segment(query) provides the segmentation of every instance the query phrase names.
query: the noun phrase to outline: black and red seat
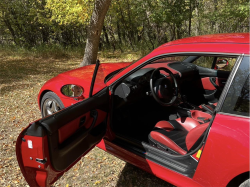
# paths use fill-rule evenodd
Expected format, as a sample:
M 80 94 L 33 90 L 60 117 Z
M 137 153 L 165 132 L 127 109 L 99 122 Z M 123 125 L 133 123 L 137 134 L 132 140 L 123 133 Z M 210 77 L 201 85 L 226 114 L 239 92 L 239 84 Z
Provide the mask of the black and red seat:
M 154 128 L 150 133 L 149 136 L 149 140 L 150 144 L 157 147 L 171 152 L 176 153 L 183 155 L 184 155 L 194 146 L 201 142 L 203 136 L 202 136 L 209 124 L 209 122 L 202 124 L 201 124 L 197 121 L 191 118 L 187 117 L 183 118 L 179 118 L 175 120 L 165 121 L 161 121 L 156 124 Z

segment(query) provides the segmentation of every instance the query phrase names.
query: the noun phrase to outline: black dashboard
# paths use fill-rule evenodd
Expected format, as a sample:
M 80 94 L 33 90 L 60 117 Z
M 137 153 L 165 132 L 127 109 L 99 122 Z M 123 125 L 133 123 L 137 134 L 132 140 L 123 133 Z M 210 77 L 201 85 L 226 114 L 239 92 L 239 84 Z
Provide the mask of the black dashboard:
M 115 95 L 126 100 L 132 100 L 149 95 L 150 95 L 150 86 L 149 88 L 150 78 L 152 73 L 156 68 L 161 67 L 165 67 L 172 71 L 179 85 L 180 86 L 183 82 L 193 80 L 198 74 L 199 76 L 199 72 L 196 65 L 190 63 L 184 62 L 172 62 L 170 63 L 160 63 L 150 64 L 150 67 L 145 66 L 145 68 L 139 70 L 129 76 L 120 83 L 115 90 Z M 159 73 L 156 75 L 155 79 L 159 79 L 164 77 L 168 77 L 168 75 Z

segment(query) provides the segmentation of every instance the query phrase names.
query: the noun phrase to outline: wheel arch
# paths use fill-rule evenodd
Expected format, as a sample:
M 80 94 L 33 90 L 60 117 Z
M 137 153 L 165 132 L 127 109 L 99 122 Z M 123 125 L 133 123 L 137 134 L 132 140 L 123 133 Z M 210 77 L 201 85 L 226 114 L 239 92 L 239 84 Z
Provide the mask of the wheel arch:
M 227 187 L 239 186 L 241 183 L 248 179 L 249 179 L 249 171 L 242 173 L 236 176 L 232 179 L 231 180 L 227 185 Z
M 43 90 L 39 96 L 38 99 L 38 103 L 40 111 L 41 111 L 41 102 L 44 95 L 48 92 L 54 92 L 51 90 L 46 89 L 48 90 Z

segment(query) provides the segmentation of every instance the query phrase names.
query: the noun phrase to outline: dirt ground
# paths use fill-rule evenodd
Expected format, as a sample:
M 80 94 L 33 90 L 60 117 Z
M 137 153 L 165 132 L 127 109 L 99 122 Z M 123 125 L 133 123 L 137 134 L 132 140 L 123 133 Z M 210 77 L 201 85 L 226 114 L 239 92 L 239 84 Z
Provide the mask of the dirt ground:
M 62 72 L 78 67 L 82 58 L 64 58 L 58 59 L 21 56 L 4 54 L 0 52 L 0 139 L 0 186 L 28 186 L 21 173 L 15 155 L 15 147 L 16 139 L 20 132 L 31 122 L 41 117 L 37 102 L 37 95 L 44 82 Z M 155 186 L 172 186 L 172 185 L 125 162 L 97 148 L 95 148 L 90 152 L 52 186 L 63 186 L 67 187 L 74 186 L 127 186 L 132 187 L 146 186 L 150 187 Z M 112 59 L 118 62 L 119 59 Z

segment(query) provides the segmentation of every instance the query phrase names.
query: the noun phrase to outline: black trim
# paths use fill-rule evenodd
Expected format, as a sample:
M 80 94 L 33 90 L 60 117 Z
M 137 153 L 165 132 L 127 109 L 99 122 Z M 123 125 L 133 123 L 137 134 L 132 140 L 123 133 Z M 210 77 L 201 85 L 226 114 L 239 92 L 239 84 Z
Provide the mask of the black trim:
M 198 162 L 189 156 L 185 157 L 185 159 L 177 157 L 169 157 L 170 154 L 157 148 L 147 144 L 144 142 L 141 143 L 146 151 L 146 158 L 158 164 L 164 166 L 162 167 L 168 168 L 181 174 L 188 177 L 192 178 L 196 170 L 196 168 L 198 164 Z M 180 156 L 184 156 L 182 155 L 177 155 Z
M 109 80 L 113 78 L 113 75 L 114 77 L 117 73 L 126 68 L 126 67 L 122 68 L 121 68 L 110 73 L 105 77 L 104 82 L 105 83 L 109 81 Z
M 214 77 L 209 77 L 209 79 L 212 84 L 216 89 L 221 91 L 222 90 L 216 83 L 216 78 Z
M 100 63 L 99 59 L 98 61 L 97 59 L 96 64 L 93 75 L 92 79 L 89 93 L 89 97 L 92 97 L 93 90 L 96 77 Z
M 127 150 L 128 151 L 133 153 L 145 159 L 147 159 L 156 163 L 164 167 L 172 170 L 185 176 L 192 178 L 195 172 L 195 170 L 198 164 L 199 163 L 189 156 L 184 159 L 176 158 L 170 158 L 166 152 L 159 149 L 151 146 L 144 142 L 141 143 L 139 147 L 132 144 L 125 139 L 116 138 L 116 139 L 111 142 L 114 143 L 114 144 Z
M 214 69 L 216 64 L 217 60 L 218 57 L 214 57 L 214 58 L 211 69 Z
M 216 112 L 220 112 L 221 108 L 223 104 L 229 89 L 236 74 L 236 72 L 238 69 L 244 57 L 244 54 L 243 54 L 239 56 L 238 57 L 232 70 L 225 85 L 221 95 L 220 96 L 219 100 L 216 107 Z M 250 55 L 245 55 L 248 56 Z
M 38 137 L 42 137 L 46 136 L 46 134 L 45 130 L 41 125 L 39 121 L 35 121 L 37 122 L 32 123 L 28 128 L 25 133 L 25 135 L 33 136 Z

